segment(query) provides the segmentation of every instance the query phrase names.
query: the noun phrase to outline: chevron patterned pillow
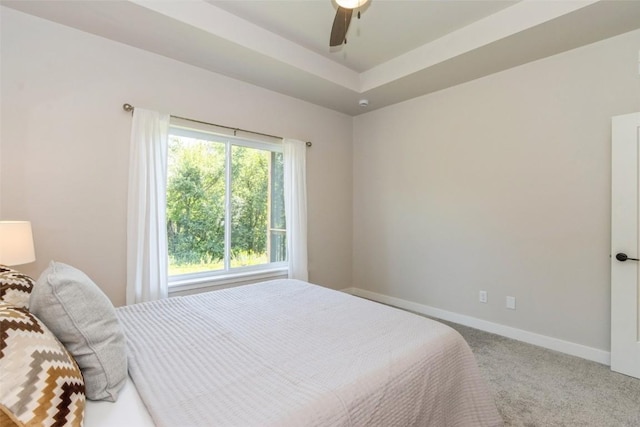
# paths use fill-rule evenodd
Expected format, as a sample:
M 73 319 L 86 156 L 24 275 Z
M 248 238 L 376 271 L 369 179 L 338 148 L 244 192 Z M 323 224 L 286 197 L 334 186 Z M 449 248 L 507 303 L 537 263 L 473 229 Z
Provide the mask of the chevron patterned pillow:
M 75 361 L 64 347 L 39 319 L 25 309 L 0 302 L 0 370 L 0 420 L 2 425 L 35 426 L 51 425 L 82 426 L 85 405 L 84 382 L 82 375 Z
M 33 279 L 23 274 L 4 265 L 0 265 L 0 302 L 4 302 L 19 307 L 28 308 L 30 295 L 31 292 L 35 283 Z

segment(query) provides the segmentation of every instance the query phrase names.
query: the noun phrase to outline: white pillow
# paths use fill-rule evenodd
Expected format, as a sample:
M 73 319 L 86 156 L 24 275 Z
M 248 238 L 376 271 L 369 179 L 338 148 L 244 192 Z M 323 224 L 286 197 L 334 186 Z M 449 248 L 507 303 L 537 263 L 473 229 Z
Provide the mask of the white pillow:
M 119 391 L 126 381 L 127 375 L 126 344 L 124 333 L 116 317 L 114 307 L 108 298 L 92 280 L 81 271 L 68 265 L 52 261 L 37 281 L 30 298 L 30 311 L 41 319 L 45 324 L 65 346 L 78 363 L 84 377 L 86 389 L 86 398 L 93 400 L 101 400 L 116 401 Z

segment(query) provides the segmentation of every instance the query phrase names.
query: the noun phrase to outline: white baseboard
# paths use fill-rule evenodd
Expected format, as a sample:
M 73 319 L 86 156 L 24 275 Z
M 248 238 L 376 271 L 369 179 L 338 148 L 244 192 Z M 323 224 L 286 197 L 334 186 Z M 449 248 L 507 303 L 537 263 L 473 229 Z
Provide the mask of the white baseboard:
M 607 365 L 610 365 L 610 353 L 606 351 L 567 341 L 507 326 L 429 306 L 357 288 L 352 287 L 341 290 L 345 292 L 357 296 L 440 319 L 448 321 L 499 335 L 545 348 Z

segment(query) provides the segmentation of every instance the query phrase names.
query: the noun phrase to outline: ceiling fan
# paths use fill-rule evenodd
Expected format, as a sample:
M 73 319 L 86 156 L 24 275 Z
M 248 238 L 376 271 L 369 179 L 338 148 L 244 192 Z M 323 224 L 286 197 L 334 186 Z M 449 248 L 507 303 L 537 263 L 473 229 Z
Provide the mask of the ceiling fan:
M 332 27 L 330 38 L 330 47 L 338 46 L 344 43 L 346 44 L 346 34 L 349 27 L 354 9 L 363 7 L 369 0 L 335 0 L 338 5 L 337 12 Z M 360 11 L 357 12 L 358 19 L 360 19 Z

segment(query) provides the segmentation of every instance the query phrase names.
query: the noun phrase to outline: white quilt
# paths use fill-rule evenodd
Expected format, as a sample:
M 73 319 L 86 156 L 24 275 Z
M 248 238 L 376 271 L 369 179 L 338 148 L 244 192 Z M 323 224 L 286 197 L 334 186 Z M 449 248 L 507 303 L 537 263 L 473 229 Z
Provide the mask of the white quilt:
M 335 291 L 293 280 L 279 280 L 253 285 L 123 307 L 117 310 L 128 340 L 130 375 L 157 426 L 236 426 L 240 427 L 261 426 L 502 426 L 491 394 L 480 377 L 474 358 L 465 342 L 457 332 L 444 325 L 416 315 Z

